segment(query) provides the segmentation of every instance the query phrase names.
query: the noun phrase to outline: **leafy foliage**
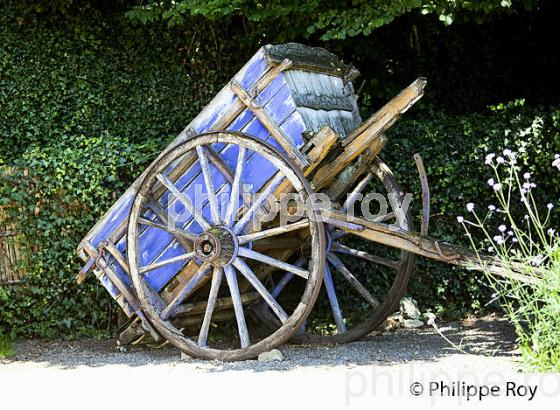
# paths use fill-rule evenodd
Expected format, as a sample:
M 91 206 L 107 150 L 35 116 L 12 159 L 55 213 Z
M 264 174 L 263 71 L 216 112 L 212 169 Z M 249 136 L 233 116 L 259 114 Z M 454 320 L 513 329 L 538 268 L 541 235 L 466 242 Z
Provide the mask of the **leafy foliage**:
M 178 134 L 187 122 L 215 92 L 220 82 L 215 71 L 199 71 L 198 60 L 194 58 L 183 64 L 171 37 L 140 28 L 131 30 L 118 14 L 101 14 L 92 9 L 72 19 L 39 22 L 30 17 L 22 20 L 14 9 L 6 9 L 0 16 L 0 174 L 3 164 L 15 170 L 14 174 L 0 176 L 0 204 L 9 214 L 6 224 L 15 224 L 23 236 L 29 254 L 24 263 L 26 286 L 0 288 L 0 334 L 12 332 L 51 337 L 62 334 L 79 334 L 112 330 L 116 308 L 102 287 L 93 281 L 77 287 L 74 278 L 81 266 L 75 255 L 76 246 L 87 231 L 170 139 Z
M 91 282 L 81 287 L 76 285 L 74 277 L 80 266 L 75 257 L 76 244 L 87 230 L 124 189 L 129 181 L 128 175 L 138 174 L 140 164 L 145 164 L 146 156 L 155 150 L 154 144 L 133 145 L 128 138 L 115 138 L 108 134 L 95 137 L 68 135 L 64 140 L 43 147 L 33 146 L 11 165 L 20 171 L 1 178 L 0 189 L 1 204 L 9 216 L 9 221 L 16 223 L 20 235 L 23 239 L 27 257 L 23 261 L 25 274 L 25 286 L 10 287 L 3 290 L 1 301 L 2 320 L 0 329 L 7 333 L 15 329 L 21 332 L 43 336 L 55 336 L 61 333 L 89 333 L 111 328 L 109 320 L 114 313 L 112 303 L 98 284 Z
M 456 222 L 456 216 L 465 214 L 466 202 L 492 203 L 493 196 L 486 183 L 488 176 L 483 165 L 486 154 L 490 152 L 500 152 L 505 146 L 518 153 L 518 161 L 533 174 L 535 181 L 545 183 L 549 189 L 541 191 L 537 199 L 543 203 L 556 203 L 560 197 L 560 175 L 550 167 L 550 152 L 560 152 L 560 112 L 559 108 L 528 107 L 521 100 L 492 107 L 485 113 L 456 116 L 426 108 L 407 116 L 390 131 L 388 144 L 381 155 L 401 180 L 407 192 L 420 193 L 421 187 L 412 156 L 416 152 L 420 153 L 424 160 L 430 185 L 431 203 L 430 235 L 448 242 L 470 246 L 462 229 Z M 438 311 L 458 315 L 482 309 L 489 298 L 488 289 L 481 274 L 418 258 L 417 267 L 418 274 L 412 281 L 410 289 L 415 299 L 423 306 L 433 305 Z M 416 221 L 420 220 L 420 209 L 416 209 Z M 412 202 L 418 207 L 420 200 Z
M 12 340 L 11 342 L 10 338 L 2 334 L 0 334 L 0 359 L 2 359 L 10 357 L 14 355 Z
M 360 0 L 349 2 L 334 2 L 329 0 L 281 1 L 277 0 L 264 2 L 258 2 L 251 0 L 183 0 L 181 1 L 148 1 L 134 7 L 127 13 L 128 18 L 143 24 L 160 20 L 166 21 L 170 27 L 182 26 L 189 17 L 202 16 L 210 20 L 218 20 L 226 17 L 241 16 L 263 28 L 281 27 L 280 38 L 284 40 L 303 35 L 308 36 L 312 34 L 319 33 L 322 40 L 339 40 L 360 35 L 370 35 L 373 30 L 391 23 L 395 18 L 417 10 L 424 14 L 436 14 L 443 23 L 449 25 L 458 16 L 480 20 L 498 10 L 506 9 L 511 6 L 511 0 L 461 1 L 437 0 L 380 0 L 372 1 Z M 535 2 L 528 0 L 521 1 L 528 6 Z
M 115 136 L 126 136 L 134 143 L 142 143 L 148 138 L 161 139 L 161 144 L 173 137 L 187 118 L 200 110 L 203 104 L 216 89 L 211 86 L 201 90 L 192 86 L 192 77 L 187 76 L 180 63 L 180 55 L 175 52 L 170 36 L 161 37 L 153 31 L 139 30 L 127 32 L 121 18 L 108 21 L 97 13 L 89 12 L 65 28 L 59 20 L 56 26 L 18 19 L 16 14 L 3 14 L 0 29 L 0 104 L 3 108 L 0 113 L 0 133 L 9 144 L 0 144 L 0 163 L 19 156 L 31 144 L 44 144 L 65 139 L 69 135 L 98 135 L 105 132 Z M 208 72 L 200 76 L 213 79 L 213 72 Z M 88 18 L 97 19 L 97 24 L 89 24 Z

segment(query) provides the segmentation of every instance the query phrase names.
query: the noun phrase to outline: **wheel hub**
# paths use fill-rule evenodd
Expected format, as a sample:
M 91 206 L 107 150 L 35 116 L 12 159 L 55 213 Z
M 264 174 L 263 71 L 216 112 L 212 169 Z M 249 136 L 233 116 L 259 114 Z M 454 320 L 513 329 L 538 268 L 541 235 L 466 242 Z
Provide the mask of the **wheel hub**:
M 195 238 L 194 245 L 194 251 L 198 259 L 216 266 L 224 266 L 230 264 L 237 255 L 238 243 L 236 235 L 228 228 L 221 226 L 215 226 Z

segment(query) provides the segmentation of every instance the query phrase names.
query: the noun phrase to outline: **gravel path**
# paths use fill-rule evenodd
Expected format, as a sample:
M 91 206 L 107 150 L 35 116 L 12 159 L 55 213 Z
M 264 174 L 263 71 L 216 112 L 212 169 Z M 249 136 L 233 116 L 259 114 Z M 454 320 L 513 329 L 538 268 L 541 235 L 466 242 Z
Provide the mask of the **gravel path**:
M 221 405 L 231 408 L 250 408 L 244 399 L 238 403 L 236 399 L 251 397 L 251 403 L 259 403 L 259 396 L 268 401 L 267 408 L 276 408 L 270 397 L 281 392 L 283 399 L 305 396 L 316 404 L 325 399 L 322 408 L 342 408 L 355 392 L 361 393 L 363 387 L 380 380 L 379 376 L 400 377 L 400 384 L 427 374 L 464 374 L 486 372 L 515 372 L 516 360 L 514 349 L 515 334 L 505 320 L 493 316 L 449 324 L 442 327 L 445 335 L 472 354 L 465 354 L 448 348 L 449 344 L 430 328 L 397 331 L 372 335 L 364 340 L 344 345 L 323 347 L 287 345 L 280 348 L 286 358 L 283 362 L 261 362 L 254 360 L 242 362 L 228 363 L 194 360 L 181 360 L 178 350 L 169 346 L 159 349 L 132 348 L 125 352 L 118 352 L 113 341 L 102 341 L 89 339 L 76 341 L 20 341 L 16 343 L 14 357 L 0 361 L 0 387 L 2 396 L 13 394 L 20 403 L 22 399 L 20 388 L 32 384 L 34 394 L 25 399 L 47 401 L 50 396 L 56 402 L 77 395 L 76 400 L 82 400 L 96 391 L 95 399 L 102 401 L 94 407 L 100 409 L 108 399 L 126 397 L 133 402 L 138 399 L 142 408 L 153 400 L 154 406 L 162 408 L 162 394 L 169 399 L 180 393 L 190 403 Z M 321 395 L 310 393 L 316 387 Z M 61 396 L 60 389 L 63 385 L 65 394 Z M 284 400 L 282 408 L 289 409 Z M 301 405 L 301 401 L 296 401 L 293 405 Z
M 284 362 L 261 362 L 254 360 L 240 362 L 228 363 L 199 360 L 180 360 L 180 351 L 169 345 L 159 349 L 136 347 L 118 350 L 113 340 L 84 339 L 76 341 L 45 341 L 23 340 L 16 343 L 14 357 L 0 361 L 10 369 L 28 366 L 54 367 L 60 369 L 72 369 L 82 366 L 125 365 L 132 367 L 146 365 L 177 365 L 209 371 L 240 370 L 250 369 L 254 371 L 285 370 L 309 366 L 329 368 L 335 366 L 353 367 L 374 364 L 378 366 L 404 366 L 417 362 L 436 365 L 440 368 L 448 363 L 453 367 L 462 362 L 472 370 L 489 365 L 513 370 L 515 365 L 514 347 L 515 333 L 505 319 L 489 316 L 484 318 L 440 325 L 444 334 L 456 344 L 461 343 L 465 350 L 478 355 L 466 355 L 451 348 L 449 344 L 431 328 L 415 329 L 400 329 L 396 331 L 375 334 L 363 340 L 343 345 L 317 346 L 285 345 L 280 348 L 286 358 Z M 491 356 L 480 355 L 481 351 Z

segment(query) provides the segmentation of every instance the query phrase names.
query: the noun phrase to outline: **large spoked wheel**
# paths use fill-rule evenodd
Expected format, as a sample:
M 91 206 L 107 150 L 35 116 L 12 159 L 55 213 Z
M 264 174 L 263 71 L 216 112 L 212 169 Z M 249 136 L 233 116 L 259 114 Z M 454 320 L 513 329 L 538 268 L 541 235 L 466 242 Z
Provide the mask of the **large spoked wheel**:
M 384 246 L 343 231 L 335 226 L 325 223 L 327 241 L 325 270 L 323 286 L 313 312 L 303 327 L 292 337 L 292 341 L 300 343 L 329 344 L 350 342 L 365 336 L 374 330 L 391 314 L 395 311 L 406 289 L 413 270 L 414 258 L 413 254 Z M 357 183 L 352 192 L 345 196 L 341 210 L 357 216 L 368 217 L 376 221 L 394 225 L 404 230 L 412 230 L 411 213 L 404 209 L 405 197 L 392 172 L 378 157 L 372 163 L 369 172 Z M 294 275 L 287 271 L 270 292 L 282 301 L 281 294 L 289 294 L 294 287 Z M 386 210 L 382 202 L 361 197 L 369 192 L 382 196 L 388 201 Z M 306 261 L 300 258 L 294 261 L 295 265 L 305 267 Z M 370 214 L 365 216 L 363 210 Z
M 324 228 L 314 210 L 306 208 L 300 219 L 294 223 L 281 225 L 279 218 L 268 218 L 266 224 L 262 223 L 262 213 L 270 210 L 272 198 L 277 198 L 281 192 L 292 192 L 304 204 L 313 192 L 297 168 L 283 155 L 269 144 L 244 134 L 228 132 L 214 132 L 193 137 L 169 151 L 151 166 L 143 177 L 131 208 L 127 237 L 127 254 L 131 278 L 142 310 L 150 323 L 164 338 L 190 356 L 231 361 L 251 358 L 287 340 L 302 324 L 310 312 L 321 286 L 326 244 Z M 272 268 L 291 272 L 302 279 L 304 285 L 296 298 L 298 303 L 284 306 L 268 291 L 265 280 Z M 283 262 L 289 255 L 286 251 L 259 246 L 261 240 L 276 241 L 287 233 L 298 238 L 310 248 L 305 268 Z M 250 305 L 259 299 L 269 307 L 278 325 L 268 332 L 251 332 L 248 313 Z M 236 322 L 235 342 L 229 345 L 210 335 L 214 328 Z M 155 258 L 153 250 L 165 235 L 173 235 L 173 242 Z

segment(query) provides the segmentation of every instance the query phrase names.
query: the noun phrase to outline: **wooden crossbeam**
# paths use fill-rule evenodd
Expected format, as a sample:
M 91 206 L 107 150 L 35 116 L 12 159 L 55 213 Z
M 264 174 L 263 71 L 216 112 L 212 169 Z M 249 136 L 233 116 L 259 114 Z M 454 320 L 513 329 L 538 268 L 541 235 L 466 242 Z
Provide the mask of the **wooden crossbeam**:
M 254 98 L 251 97 L 247 91 L 242 88 L 240 84 L 233 80 L 230 84 L 232 91 L 237 95 L 239 99 L 255 116 L 264 126 L 271 135 L 285 151 L 290 159 L 294 160 L 302 169 L 310 164 L 307 159 L 293 144 L 290 136 L 287 135 L 275 122 L 267 111 L 256 102 Z

